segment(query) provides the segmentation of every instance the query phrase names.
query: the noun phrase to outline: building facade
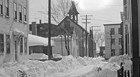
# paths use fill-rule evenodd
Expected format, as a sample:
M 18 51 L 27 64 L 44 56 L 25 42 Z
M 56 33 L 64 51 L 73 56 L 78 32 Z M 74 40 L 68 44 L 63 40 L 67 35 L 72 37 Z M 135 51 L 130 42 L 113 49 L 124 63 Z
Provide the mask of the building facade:
M 47 38 L 48 36 L 48 27 L 49 27 L 48 23 L 42 23 L 40 19 L 40 23 L 32 22 L 29 26 L 29 32 L 30 34 L 42 37 Z M 39 46 L 30 46 L 29 48 L 30 54 L 33 53 L 43 53 L 47 55 L 48 54 L 47 51 L 47 46 L 41 46 L 37 45 Z M 53 24 L 51 26 L 51 37 L 57 36 L 58 35 L 60 31 L 58 31 L 57 26 Z
M 131 14 L 132 16 L 131 9 L 131 0 L 123 0 L 123 8 L 124 6 L 123 11 L 124 9 L 121 19 L 122 17 L 123 27 L 123 35 L 124 39 L 123 37 L 124 43 L 124 52 L 125 54 L 129 54 L 130 57 L 132 57 L 132 53 L 131 46 L 132 45 L 131 42 L 132 42 L 131 39 L 132 25 L 132 21 L 131 23 L 132 19 Z
M 124 8 L 123 13 L 123 19 L 124 25 L 123 25 L 125 30 L 124 35 L 125 39 L 124 40 L 125 51 L 124 52 L 130 56 L 133 63 L 132 66 L 132 77 L 139 77 L 140 75 L 139 70 L 140 72 L 140 34 L 139 30 L 140 32 L 140 26 L 139 28 L 140 24 L 140 0 L 123 0 L 123 4 Z
M 41 23 L 32 22 L 29 26 L 29 28 L 30 34 L 31 34 L 43 37 L 48 37 L 48 30 L 49 24 L 47 23 L 42 23 L 41 19 L 39 22 Z M 57 30 L 57 25 L 53 24 L 51 24 L 51 37 L 57 36 L 59 33 L 58 29 L 59 30 L 58 28 Z
M 62 32 L 63 31 L 67 30 L 65 29 L 66 27 L 69 31 L 71 27 L 72 34 L 75 33 L 75 35 L 77 38 L 76 39 L 77 51 L 74 52 L 78 52 L 78 55 L 82 57 L 87 56 L 87 52 L 85 52 L 86 50 L 85 51 L 86 47 L 85 49 L 86 45 L 85 47 L 86 43 L 85 45 L 86 41 L 85 43 L 86 39 L 85 41 L 86 34 L 85 36 L 86 32 L 88 35 L 88 32 L 77 23 L 75 22 L 71 19 L 69 18 L 71 17 L 67 17 L 63 20 L 61 20 L 63 21 L 59 23 L 58 26 L 61 30 L 62 28 Z
M 122 54 L 122 46 L 121 42 L 122 42 L 121 27 L 120 24 L 104 24 L 105 28 L 105 58 L 109 58 L 113 56 L 118 56 Z
M 11 61 L 19 61 L 24 58 L 25 60 L 28 53 L 28 45 L 27 41 L 28 35 L 28 23 L 29 17 L 28 13 L 29 7 L 29 1 L 27 0 L 0 0 L 0 63 L 3 63 Z
M 67 56 L 68 55 L 67 51 L 65 47 L 65 39 L 63 35 L 59 35 L 61 36 L 53 37 L 52 36 L 52 40 L 55 41 L 55 45 L 52 49 L 52 53 L 55 54 L 61 54 L 63 56 Z M 77 37 L 75 37 L 75 34 L 73 34 L 71 39 L 71 37 L 67 40 L 69 40 L 69 44 L 70 54 L 71 55 L 74 57 L 78 57 L 79 55 L 78 46 L 76 42 L 77 42 Z

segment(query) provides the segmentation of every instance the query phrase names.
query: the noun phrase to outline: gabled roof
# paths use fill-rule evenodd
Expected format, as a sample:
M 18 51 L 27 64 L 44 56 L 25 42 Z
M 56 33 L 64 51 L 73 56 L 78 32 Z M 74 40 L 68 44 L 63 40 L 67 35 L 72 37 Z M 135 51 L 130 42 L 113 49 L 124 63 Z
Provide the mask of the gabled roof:
M 67 16 L 58 24 L 57 28 L 58 27 L 62 24 L 63 21 L 64 23 L 64 20 L 68 19 L 78 26 L 80 28 L 88 33 L 85 29 L 75 22 Z
M 75 3 L 76 2 L 72 1 L 72 4 L 68 13 L 69 14 L 74 15 L 72 14 L 76 15 L 79 14 L 79 13 L 76 8 Z

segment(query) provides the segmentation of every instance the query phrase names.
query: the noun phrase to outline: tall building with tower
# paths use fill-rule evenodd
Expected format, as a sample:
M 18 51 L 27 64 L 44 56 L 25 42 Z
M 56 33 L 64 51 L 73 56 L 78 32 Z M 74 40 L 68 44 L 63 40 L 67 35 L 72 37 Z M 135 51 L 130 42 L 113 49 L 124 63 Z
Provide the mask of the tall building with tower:
M 76 8 L 74 0 L 73 2 L 72 0 L 72 4 L 68 13 L 68 14 L 71 20 L 72 19 L 74 22 L 78 23 L 78 15 L 79 13 Z

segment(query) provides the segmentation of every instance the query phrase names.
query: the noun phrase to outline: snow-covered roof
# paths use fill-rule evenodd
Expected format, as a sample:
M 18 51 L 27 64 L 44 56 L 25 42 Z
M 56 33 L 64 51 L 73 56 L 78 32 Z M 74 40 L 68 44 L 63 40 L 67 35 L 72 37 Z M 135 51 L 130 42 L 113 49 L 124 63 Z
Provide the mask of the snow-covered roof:
M 30 34 L 28 34 L 28 38 L 29 46 L 38 46 L 39 45 L 48 46 L 48 38 L 46 38 L 34 35 Z M 55 43 L 52 39 L 51 42 L 51 46 L 55 46 Z

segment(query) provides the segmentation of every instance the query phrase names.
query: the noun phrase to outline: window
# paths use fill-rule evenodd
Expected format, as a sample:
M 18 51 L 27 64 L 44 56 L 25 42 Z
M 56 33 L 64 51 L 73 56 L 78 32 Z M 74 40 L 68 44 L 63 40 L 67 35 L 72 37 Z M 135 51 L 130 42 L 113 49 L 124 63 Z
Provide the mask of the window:
M 121 28 L 118 28 L 118 34 L 122 34 L 122 32 Z
M 23 38 L 20 38 L 20 54 L 23 54 Z
M 23 6 L 19 5 L 19 20 L 22 21 L 22 7 Z
M 124 12 L 125 20 L 127 20 L 127 7 L 124 7 Z
M 4 53 L 4 35 L 2 34 L 0 34 L 0 55 L 3 55 Z
M 115 32 L 114 28 L 111 28 L 110 35 L 116 34 L 115 33 Z
M 120 55 L 123 55 L 123 52 L 121 48 L 119 51 Z
M 29 31 L 32 31 L 32 25 L 29 25 Z
M 113 39 L 115 38 L 111 39 L 111 45 L 115 45 L 115 39 Z
M 0 0 L 0 15 L 4 14 L 3 13 L 3 0 Z
M 24 38 L 24 44 L 25 54 L 27 54 L 27 38 Z
M 123 44 L 122 43 L 122 38 L 119 38 L 119 45 Z
M 10 17 L 9 16 L 9 0 L 5 0 L 5 4 L 6 16 Z
M 115 49 L 111 49 L 111 56 L 115 56 Z
M 18 20 L 17 19 L 17 3 L 14 3 L 14 19 Z
M 10 35 L 6 35 L 6 48 L 7 54 L 10 54 Z
M 123 4 L 126 5 L 127 4 L 127 0 L 123 0 Z
M 24 12 L 24 21 L 27 21 L 27 16 L 26 9 L 25 6 L 23 10 Z

